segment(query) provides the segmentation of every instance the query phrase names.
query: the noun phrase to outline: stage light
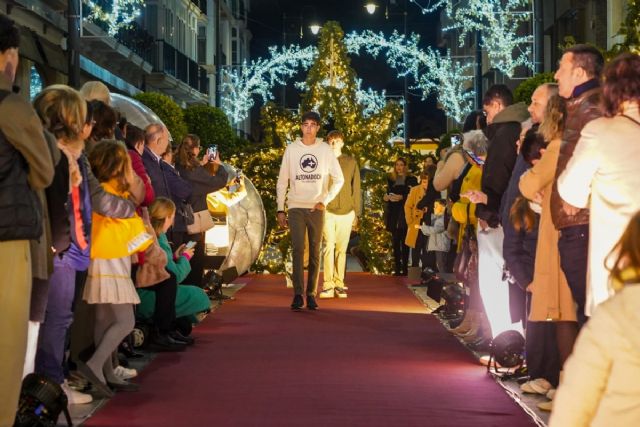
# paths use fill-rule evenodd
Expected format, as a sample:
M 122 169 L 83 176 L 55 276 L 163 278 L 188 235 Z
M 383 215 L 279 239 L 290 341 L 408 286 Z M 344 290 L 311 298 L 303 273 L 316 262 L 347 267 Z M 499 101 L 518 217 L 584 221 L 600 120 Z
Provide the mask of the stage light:
M 491 360 L 493 359 L 497 365 L 506 368 L 511 368 L 521 366 L 524 361 L 524 357 L 525 341 L 523 336 L 520 332 L 513 330 L 510 330 L 503 332 L 494 338 L 491 343 L 490 354 L 490 361 L 489 366 L 491 366 Z
M 321 28 L 321 26 L 317 24 L 313 24 L 309 26 L 309 27 L 313 35 L 317 35 L 319 32 Z
M 364 6 L 369 14 L 374 14 L 378 6 L 376 3 L 370 2 Z

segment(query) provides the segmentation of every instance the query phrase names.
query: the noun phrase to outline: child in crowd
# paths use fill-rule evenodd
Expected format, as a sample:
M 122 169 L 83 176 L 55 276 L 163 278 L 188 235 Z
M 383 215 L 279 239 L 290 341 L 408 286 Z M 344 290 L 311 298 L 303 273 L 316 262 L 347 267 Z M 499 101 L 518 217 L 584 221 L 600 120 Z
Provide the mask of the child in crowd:
M 428 236 L 427 250 L 435 252 L 436 261 L 436 265 L 440 273 L 446 272 L 446 261 L 448 252 L 449 252 L 451 240 L 446 231 L 445 222 L 446 201 L 441 199 L 434 202 L 434 210 L 431 216 L 431 226 L 424 224 L 419 227 L 424 235 Z
M 175 252 L 172 250 L 166 235 L 167 230 L 173 225 L 176 212 L 176 206 L 172 200 L 162 197 L 157 197 L 149 207 L 149 215 L 151 224 L 156 235 L 160 246 L 165 252 L 167 260 L 165 268 L 174 275 L 178 283 L 183 282 L 191 270 L 190 261 L 194 252 L 194 248 L 182 243 Z M 185 324 L 191 325 L 199 320 L 198 315 L 210 309 L 210 301 L 204 290 L 198 287 L 189 285 L 178 285 L 175 304 L 176 318 L 178 325 Z M 137 313 L 138 317 L 149 319 L 153 318 L 155 306 L 155 292 L 139 287 L 138 291 L 141 301 Z M 193 343 L 193 339 L 188 337 L 182 337 L 187 339 L 189 344 Z M 185 332 L 184 328 L 178 328 L 181 332 Z
M 64 378 L 65 341 L 74 317 L 72 309 L 75 291 L 76 271 L 86 270 L 89 264 L 91 221 L 92 211 L 108 216 L 127 218 L 134 214 L 135 205 L 129 201 L 107 193 L 102 189 L 92 173 L 84 150 L 84 141 L 91 132 L 92 128 L 89 111 L 86 103 L 77 91 L 65 85 L 51 85 L 38 94 L 34 101 L 34 106 L 43 125 L 55 138 L 59 152 L 53 157 L 57 159 L 53 182 L 46 190 L 48 215 L 51 226 L 51 248 L 55 254 L 53 261 L 53 272 L 48 282 L 48 291 L 45 316 L 40 331 L 34 371 L 45 375 L 60 383 L 71 404 L 91 402 L 91 396 L 71 389 Z
M 617 294 L 599 306 L 586 325 L 582 328 L 571 355 L 564 366 L 564 375 L 553 402 L 553 410 L 550 420 L 550 427 L 563 426 L 625 426 L 640 425 L 640 388 L 637 381 L 640 376 L 640 331 L 637 326 L 640 321 L 640 230 L 640 211 L 632 217 L 621 238 L 607 258 L 606 264 L 611 273 L 610 286 Z
M 140 302 L 131 277 L 131 254 L 143 250 L 152 243 L 151 237 L 146 231 L 141 219 L 137 216 L 124 220 L 113 220 L 94 213 L 92 220 L 92 233 L 91 262 L 89 266 L 87 283 L 84 289 L 83 298 L 87 303 L 96 305 L 94 335 L 95 351 L 86 364 L 78 361 L 78 371 L 102 394 L 108 396 L 112 395 L 106 381 L 119 388 L 129 388 L 123 381 L 113 376 L 105 379 L 103 371 L 112 373 L 111 354 L 125 337 L 132 331 L 135 324 L 133 306 Z M 101 141 L 94 146 L 89 156 L 93 172 L 106 192 L 123 197 L 129 197 L 127 175 L 133 175 L 131 161 L 125 147 L 120 143 L 113 141 Z

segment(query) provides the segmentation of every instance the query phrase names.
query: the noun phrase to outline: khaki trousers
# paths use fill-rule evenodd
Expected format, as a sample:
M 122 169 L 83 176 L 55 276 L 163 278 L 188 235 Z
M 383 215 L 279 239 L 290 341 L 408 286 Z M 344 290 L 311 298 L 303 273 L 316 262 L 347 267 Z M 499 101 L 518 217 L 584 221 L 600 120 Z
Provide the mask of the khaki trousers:
M 327 211 L 325 214 L 325 221 L 323 229 L 324 246 L 322 251 L 323 259 L 323 290 L 328 290 L 344 287 L 344 283 L 346 262 L 346 254 L 355 215 L 354 210 L 347 214 L 339 215 L 333 214 Z
M 0 270 L 6 275 L 0 284 L 0 338 L 0 392 L 0 427 L 9 427 L 13 426 L 18 403 L 26 352 L 31 290 L 31 261 L 29 241 L 25 240 L 16 241 L 0 242 Z

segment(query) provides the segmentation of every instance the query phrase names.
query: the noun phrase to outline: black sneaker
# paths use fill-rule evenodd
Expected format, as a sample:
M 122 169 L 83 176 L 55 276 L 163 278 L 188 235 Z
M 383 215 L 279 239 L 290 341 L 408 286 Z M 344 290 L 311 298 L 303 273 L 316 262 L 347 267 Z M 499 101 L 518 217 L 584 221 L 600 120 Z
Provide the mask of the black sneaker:
M 318 307 L 318 305 L 314 296 L 310 295 L 308 296 L 307 297 L 307 309 L 312 310 L 316 310 Z
M 303 295 L 295 295 L 291 304 L 291 309 L 294 310 L 298 310 L 302 308 L 304 304 L 304 302 L 302 296 Z

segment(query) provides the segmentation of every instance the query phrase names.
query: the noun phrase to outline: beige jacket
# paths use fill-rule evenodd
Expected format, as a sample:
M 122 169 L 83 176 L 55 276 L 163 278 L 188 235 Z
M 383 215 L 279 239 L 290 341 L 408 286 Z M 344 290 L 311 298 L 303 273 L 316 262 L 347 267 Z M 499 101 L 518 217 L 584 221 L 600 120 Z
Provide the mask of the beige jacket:
M 571 427 L 590 426 L 595 427 L 640 426 L 640 327 L 640 284 L 626 285 L 617 295 L 599 306 L 587 324 L 583 327 L 575 345 L 571 356 L 564 365 L 564 373 L 562 382 L 554 398 L 554 406 L 550 421 L 549 427 Z
M 530 200 L 534 200 L 538 192 L 543 192 L 542 209 L 539 226 L 536 253 L 533 281 L 528 288 L 532 295 L 529 321 L 545 321 L 549 320 L 562 321 L 576 321 L 576 312 L 573 298 L 566 279 L 560 265 L 560 257 L 558 249 L 558 241 L 559 235 L 552 222 L 550 206 L 551 193 L 561 141 L 557 139 L 549 143 L 539 162 L 521 176 L 519 188 L 524 197 Z
M 611 295 L 608 285 L 608 273 L 604 265 L 605 259 L 620 237 L 634 213 L 640 210 L 640 124 L 621 115 L 610 118 L 603 117 L 591 121 L 583 128 L 580 139 L 564 172 L 558 179 L 558 189 L 561 197 L 571 205 L 582 208 L 590 208 L 590 217 L 589 259 L 587 283 L 587 314 Z M 635 104 L 625 106 L 623 113 L 640 122 L 640 112 Z

